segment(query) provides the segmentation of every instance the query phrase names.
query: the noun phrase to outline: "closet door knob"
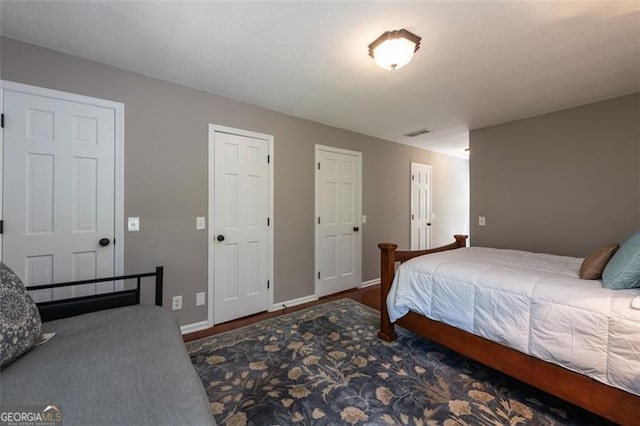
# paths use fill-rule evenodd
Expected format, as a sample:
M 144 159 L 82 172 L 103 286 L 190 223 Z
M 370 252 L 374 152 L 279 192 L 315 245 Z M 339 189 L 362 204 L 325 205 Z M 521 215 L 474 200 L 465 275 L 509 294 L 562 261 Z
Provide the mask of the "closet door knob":
M 359 230 L 359 227 L 355 226 L 357 227 L 353 227 L 353 231 L 356 232 L 360 231 Z
M 225 239 L 224 235 L 221 234 L 217 236 L 217 240 L 221 242 L 225 240 Z

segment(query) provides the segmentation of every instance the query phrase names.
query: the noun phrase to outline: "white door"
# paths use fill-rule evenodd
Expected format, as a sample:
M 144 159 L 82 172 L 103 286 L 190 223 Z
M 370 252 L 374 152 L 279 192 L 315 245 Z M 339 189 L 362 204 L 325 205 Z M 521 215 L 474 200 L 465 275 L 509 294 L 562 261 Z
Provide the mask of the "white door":
M 432 169 L 430 165 L 426 165 L 417 163 L 411 163 L 411 250 L 421 250 L 431 248 L 431 222 L 432 218 L 431 207 L 431 173 Z
M 210 126 L 209 145 L 214 158 L 209 170 L 213 177 L 213 193 L 208 194 L 213 203 L 210 207 L 210 257 L 210 263 L 213 267 L 213 323 L 217 324 L 266 310 L 269 306 L 269 297 L 271 258 L 271 186 L 270 178 L 272 137 L 215 126 Z
M 3 196 L 3 261 L 17 273 L 27 286 L 110 276 L 119 273 L 114 246 L 116 234 L 116 173 L 117 121 L 122 105 L 80 96 L 21 85 L 5 83 L 3 93 L 5 121 L 4 135 Z M 109 282 L 34 292 L 34 300 L 42 301 L 114 291 L 114 284 Z
M 316 145 L 316 235 L 315 239 L 316 275 L 316 296 L 320 297 L 356 287 L 361 284 L 361 186 L 361 153 L 323 146 Z

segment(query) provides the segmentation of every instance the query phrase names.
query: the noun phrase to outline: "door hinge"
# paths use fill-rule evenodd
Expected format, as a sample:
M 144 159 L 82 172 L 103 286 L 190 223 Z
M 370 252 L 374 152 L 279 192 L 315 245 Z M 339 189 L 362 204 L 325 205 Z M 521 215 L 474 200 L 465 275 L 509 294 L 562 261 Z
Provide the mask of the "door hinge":
M 270 155 L 267 155 L 267 162 L 269 165 L 270 161 Z
M 267 289 L 270 289 L 270 282 L 271 281 L 267 280 Z
M 411 177 L 412 181 L 415 180 L 415 175 L 412 175 Z
M 5 116 L 3 112 L 1 115 L 0 113 L 0 127 L 3 128 L 5 127 Z
M 320 162 L 318 162 L 317 165 L 317 169 L 320 170 L 321 166 L 320 167 Z
M 319 225 L 320 223 L 320 217 L 318 217 L 317 222 Z
M 320 275 L 321 277 L 319 270 L 317 273 L 317 278 L 320 279 Z
M 415 219 L 414 214 L 411 215 L 411 216 L 412 221 L 413 220 Z
M 4 233 L 3 232 L 3 220 L 0 220 L 0 234 Z
M 267 226 L 270 226 L 270 218 L 267 218 Z

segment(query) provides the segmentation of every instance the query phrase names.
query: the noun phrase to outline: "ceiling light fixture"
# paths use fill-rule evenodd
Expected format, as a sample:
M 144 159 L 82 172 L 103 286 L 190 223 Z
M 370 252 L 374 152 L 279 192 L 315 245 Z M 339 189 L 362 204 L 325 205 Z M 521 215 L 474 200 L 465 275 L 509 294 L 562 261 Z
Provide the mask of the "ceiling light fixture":
M 368 46 L 369 50 L 369 54 L 379 66 L 388 70 L 395 70 L 400 68 L 410 62 L 415 52 L 419 49 L 421 38 L 405 29 L 388 31 L 383 34 Z

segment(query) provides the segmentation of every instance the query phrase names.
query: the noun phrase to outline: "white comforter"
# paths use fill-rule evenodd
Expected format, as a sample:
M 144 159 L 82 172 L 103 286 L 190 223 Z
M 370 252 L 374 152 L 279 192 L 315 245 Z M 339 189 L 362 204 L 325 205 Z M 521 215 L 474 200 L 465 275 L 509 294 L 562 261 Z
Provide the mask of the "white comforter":
M 585 375 L 612 386 L 640 395 L 640 310 L 631 308 L 631 300 L 640 295 L 640 289 L 624 290 L 602 289 L 600 280 L 580 280 L 578 274 L 582 259 L 512 250 L 471 247 L 418 257 L 405 263 L 398 268 L 387 302 L 391 322 L 395 321 L 411 310 L 426 316 Z

